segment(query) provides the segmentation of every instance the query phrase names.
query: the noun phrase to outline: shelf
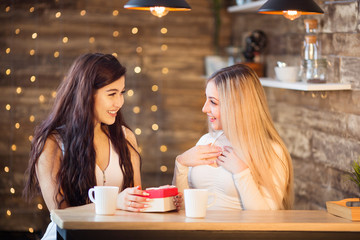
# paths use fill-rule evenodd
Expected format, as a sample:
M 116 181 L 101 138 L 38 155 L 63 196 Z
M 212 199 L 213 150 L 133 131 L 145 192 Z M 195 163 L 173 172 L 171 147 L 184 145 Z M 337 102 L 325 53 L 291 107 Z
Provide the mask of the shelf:
M 248 13 L 251 12 L 257 12 L 257 10 L 268 0 L 258 0 L 260 1 L 256 1 L 248 3 L 241 5 L 237 5 L 228 7 L 227 11 L 231 13 L 240 12 Z
M 261 84 L 265 87 L 281 88 L 286 89 L 305 91 L 325 91 L 346 90 L 351 90 L 351 84 L 341 83 L 333 83 L 313 84 L 309 84 L 301 82 L 297 82 L 293 83 L 282 82 L 269 78 L 260 78 Z

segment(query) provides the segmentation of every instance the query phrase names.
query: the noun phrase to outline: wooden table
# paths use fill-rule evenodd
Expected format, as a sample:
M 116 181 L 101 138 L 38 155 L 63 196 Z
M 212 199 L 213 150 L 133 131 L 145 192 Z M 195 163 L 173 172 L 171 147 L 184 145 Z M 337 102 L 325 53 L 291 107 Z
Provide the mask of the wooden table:
M 184 211 L 177 212 L 157 213 L 136 213 L 117 210 L 116 215 L 108 216 L 95 215 L 94 204 L 84 206 L 52 211 L 51 215 L 52 219 L 57 225 L 58 235 L 58 239 L 98 239 L 102 240 L 113 239 L 168 239 L 166 240 L 185 239 L 242 239 L 324 239 L 328 240 L 333 239 L 360 239 L 360 222 L 355 222 L 334 216 L 324 211 L 312 211 L 298 210 L 276 211 L 208 211 L 205 219 L 197 219 L 187 218 Z

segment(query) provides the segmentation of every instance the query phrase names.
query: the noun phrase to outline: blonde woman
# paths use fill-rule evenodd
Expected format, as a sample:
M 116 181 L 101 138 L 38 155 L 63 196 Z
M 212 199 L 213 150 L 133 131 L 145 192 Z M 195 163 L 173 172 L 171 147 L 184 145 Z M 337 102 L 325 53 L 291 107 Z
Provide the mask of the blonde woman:
M 288 209 L 292 208 L 293 194 L 293 172 L 291 158 L 284 144 L 274 126 L 270 115 L 264 91 L 256 74 L 251 69 L 244 65 L 240 64 L 224 68 L 216 72 L 208 79 L 206 89 L 206 100 L 202 111 L 208 115 L 210 132 L 201 137 L 196 146 L 176 157 L 174 178 L 173 183 L 182 191 L 187 188 L 197 188 L 208 189 L 216 194 L 216 201 L 212 208 L 228 210 L 234 209 L 253 210 L 267 210 Z

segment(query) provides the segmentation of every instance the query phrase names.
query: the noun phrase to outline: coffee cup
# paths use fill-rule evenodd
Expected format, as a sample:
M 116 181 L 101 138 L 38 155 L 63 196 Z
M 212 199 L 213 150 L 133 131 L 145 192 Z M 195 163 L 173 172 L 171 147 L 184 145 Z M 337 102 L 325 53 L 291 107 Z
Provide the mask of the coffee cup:
M 119 191 L 119 187 L 115 186 L 95 186 L 94 188 L 90 188 L 88 192 L 89 199 L 94 203 L 95 203 L 95 210 L 96 214 L 103 215 L 112 215 L 115 213 L 116 207 L 117 198 Z M 94 198 L 94 194 L 95 192 L 95 196 Z
M 215 203 L 216 197 L 215 193 L 211 193 L 206 189 L 185 189 L 184 192 L 185 208 L 185 212 L 187 217 L 196 218 L 203 218 L 206 216 L 206 212 L 207 208 L 211 206 Z M 209 204 L 208 203 L 208 196 L 213 194 L 214 198 L 213 203 Z

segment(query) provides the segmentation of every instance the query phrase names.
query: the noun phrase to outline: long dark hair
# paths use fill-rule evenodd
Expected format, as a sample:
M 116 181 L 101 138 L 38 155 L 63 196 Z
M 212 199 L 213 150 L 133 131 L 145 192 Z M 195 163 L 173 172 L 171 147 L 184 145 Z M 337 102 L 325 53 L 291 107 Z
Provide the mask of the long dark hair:
M 96 163 L 95 151 L 93 143 L 94 137 L 94 95 L 97 90 L 117 80 L 126 74 L 126 70 L 115 57 L 109 54 L 104 54 L 96 53 L 94 54 L 85 54 L 76 59 L 65 78 L 58 88 L 57 95 L 52 109 L 49 115 L 35 130 L 34 136 L 31 147 L 29 165 L 27 170 L 28 176 L 24 191 L 24 195 L 29 199 L 35 195 L 39 190 L 38 180 L 36 176 L 35 166 L 43 150 L 46 141 L 48 137 L 55 137 L 62 146 L 59 145 L 63 152 L 60 162 L 60 168 L 56 177 L 57 185 L 57 189 L 60 199 L 55 197 L 59 208 L 63 202 L 70 206 L 76 206 L 88 203 L 88 189 L 96 185 L 95 169 Z M 115 150 L 119 155 L 119 162 L 124 178 L 122 189 L 134 186 L 133 171 L 129 146 L 136 151 L 129 141 L 126 140 L 123 127 L 128 128 L 123 119 L 121 111 L 118 111 L 115 123 L 109 126 L 102 124 L 102 128 L 108 135 L 113 145 Z

